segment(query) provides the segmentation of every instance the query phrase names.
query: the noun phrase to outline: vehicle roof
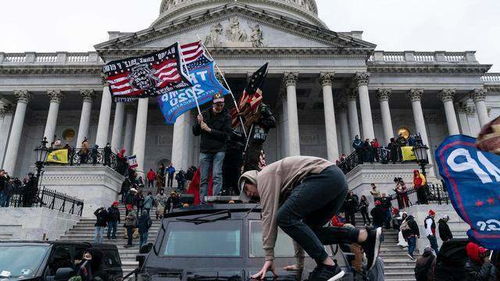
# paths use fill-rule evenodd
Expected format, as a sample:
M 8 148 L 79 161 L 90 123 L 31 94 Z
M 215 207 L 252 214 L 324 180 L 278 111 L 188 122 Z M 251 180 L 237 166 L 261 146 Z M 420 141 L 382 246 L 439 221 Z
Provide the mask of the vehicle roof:
M 71 241 L 67 240 L 47 241 L 46 241 L 24 240 L 16 240 L 12 241 L 0 241 L 0 245 L 5 245 L 5 244 L 17 246 L 28 245 L 69 245 L 67 244 L 76 245 L 85 245 L 89 247 L 96 248 L 116 248 L 116 245 L 112 244 L 101 244 L 85 242 Z
M 185 208 L 181 208 L 175 209 L 170 213 L 165 216 L 165 218 L 191 215 L 200 214 L 207 214 L 221 211 L 240 212 L 242 213 L 251 211 L 252 212 L 261 212 L 261 208 L 260 204 L 253 204 L 237 203 L 232 204 L 210 204 L 197 206 L 193 206 Z

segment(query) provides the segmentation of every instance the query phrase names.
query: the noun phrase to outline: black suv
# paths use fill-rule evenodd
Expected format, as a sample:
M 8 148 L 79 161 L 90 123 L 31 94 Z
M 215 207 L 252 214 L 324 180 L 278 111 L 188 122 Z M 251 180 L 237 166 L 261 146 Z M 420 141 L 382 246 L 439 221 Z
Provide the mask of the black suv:
M 216 205 L 194 208 L 180 209 L 168 215 L 162 220 L 162 224 L 155 242 L 148 253 L 137 257 L 140 265 L 137 276 L 140 281 L 172 281 L 177 280 L 181 281 L 240 280 L 250 280 L 250 275 L 258 272 L 264 261 L 264 252 L 262 248 L 262 231 L 260 209 L 256 204 L 217 204 Z M 295 264 L 293 241 L 280 230 L 275 249 L 275 263 L 279 276 L 278 280 L 306 280 L 309 273 L 314 269 L 315 264 L 312 259 L 306 257 L 305 268 L 303 272 L 287 272 L 279 269 L 286 265 Z M 348 281 L 353 280 L 352 273 L 344 254 L 338 247 L 327 247 L 327 251 L 338 263 L 346 273 L 342 280 Z M 271 274 L 267 273 L 270 281 Z
M 48 281 L 67 279 L 70 275 L 74 274 L 74 267 L 75 259 L 81 260 L 84 252 L 87 250 L 97 250 L 102 253 L 101 266 L 103 270 L 103 281 L 121 281 L 123 276 L 122 266 L 117 247 L 115 245 L 65 241 L 56 241 L 52 242 L 46 241 L 5 241 L 0 243 L 0 280 L 5 280 L 9 281 L 13 280 Z

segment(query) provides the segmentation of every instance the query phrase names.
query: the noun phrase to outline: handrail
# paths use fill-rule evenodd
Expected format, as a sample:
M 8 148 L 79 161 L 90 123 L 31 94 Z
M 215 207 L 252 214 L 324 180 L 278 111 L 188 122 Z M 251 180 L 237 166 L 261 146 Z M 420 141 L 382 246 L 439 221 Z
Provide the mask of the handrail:
M 58 211 L 58 212 L 81 216 L 83 212 L 84 201 L 71 196 L 44 187 L 38 191 L 31 186 L 26 185 L 18 188 L 9 194 L 8 206 L 4 207 L 20 208 L 21 207 L 42 207 Z M 65 207 L 69 206 L 69 208 Z

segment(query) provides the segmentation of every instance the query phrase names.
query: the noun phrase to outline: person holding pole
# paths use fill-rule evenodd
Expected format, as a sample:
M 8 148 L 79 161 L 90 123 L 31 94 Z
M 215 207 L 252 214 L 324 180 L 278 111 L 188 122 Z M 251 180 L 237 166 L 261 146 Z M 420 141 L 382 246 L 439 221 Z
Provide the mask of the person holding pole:
M 213 194 L 216 195 L 220 193 L 222 189 L 222 165 L 224 160 L 226 147 L 226 141 L 231 133 L 231 119 L 228 111 L 224 106 L 224 97 L 219 93 L 214 95 L 212 107 L 204 111 L 197 116 L 197 123 L 193 127 L 193 134 L 197 136 L 201 135 L 200 148 L 200 186 L 200 201 L 204 204 L 208 189 L 209 173 L 212 169 L 213 183 Z

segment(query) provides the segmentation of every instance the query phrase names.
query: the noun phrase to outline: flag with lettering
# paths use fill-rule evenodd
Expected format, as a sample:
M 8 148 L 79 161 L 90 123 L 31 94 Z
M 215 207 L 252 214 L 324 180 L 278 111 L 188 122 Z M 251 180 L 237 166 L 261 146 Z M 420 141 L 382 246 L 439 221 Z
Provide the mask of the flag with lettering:
M 464 221 L 469 224 L 470 228 L 467 233 L 470 238 L 484 247 L 489 249 L 500 250 L 500 156 L 489 152 L 478 150 L 476 144 L 476 139 L 465 135 L 455 135 L 447 138 L 435 152 L 435 158 L 439 167 L 439 171 L 444 180 L 452 203 L 455 210 Z
M 200 41 L 180 46 L 184 58 L 192 87 L 166 92 L 157 98 L 159 106 L 167 124 L 174 124 L 178 116 L 196 107 L 196 100 L 201 105 L 211 101 L 214 94 L 219 93 L 223 95 L 229 94 L 229 92 L 217 79 L 215 75 L 214 62 L 205 55 Z
M 192 86 L 182 60 L 179 44 L 177 43 L 154 53 L 139 57 L 135 57 L 109 62 L 102 68 L 110 89 L 116 101 L 128 101 L 133 99 L 158 96 L 166 92 L 183 89 Z

